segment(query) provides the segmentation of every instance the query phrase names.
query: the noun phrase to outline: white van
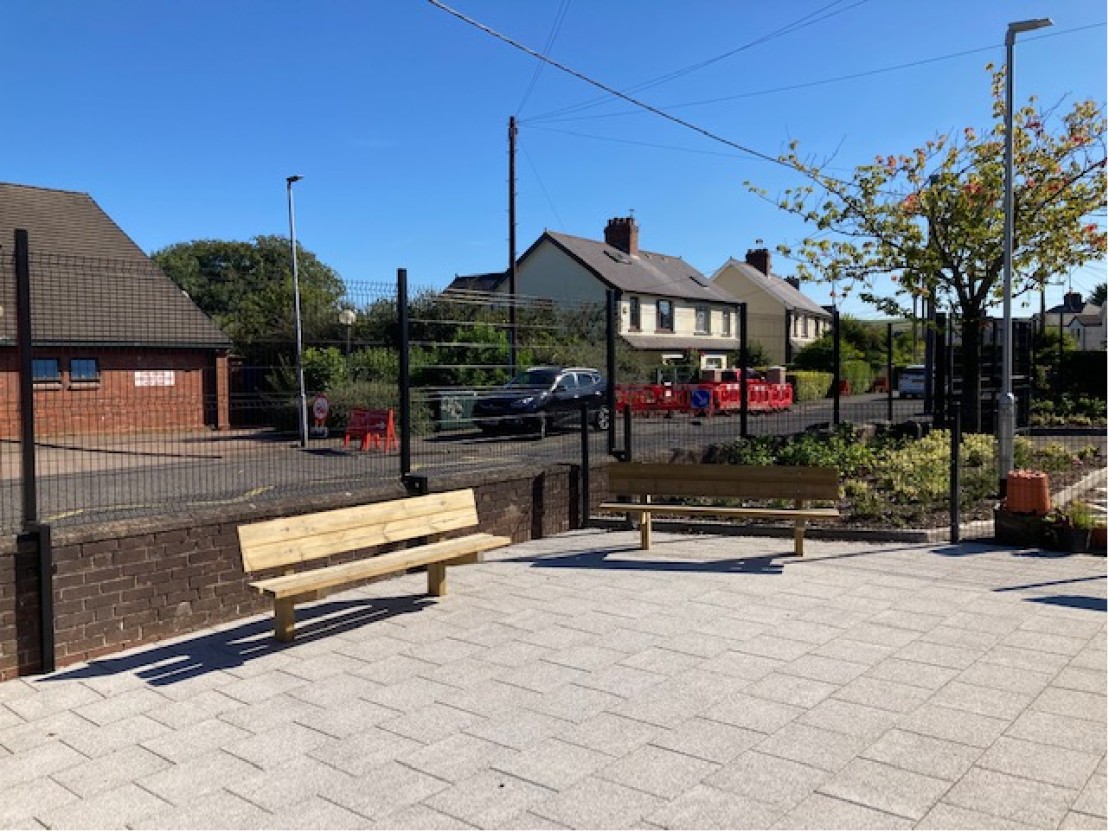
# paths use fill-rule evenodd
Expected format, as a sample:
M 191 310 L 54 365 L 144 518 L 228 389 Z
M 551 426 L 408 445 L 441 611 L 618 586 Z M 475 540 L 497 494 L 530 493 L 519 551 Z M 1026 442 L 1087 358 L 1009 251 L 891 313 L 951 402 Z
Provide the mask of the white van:
M 925 394 L 926 367 L 922 365 L 909 365 L 901 371 L 898 381 L 898 391 L 900 398 L 910 398 L 914 397 L 923 398 Z

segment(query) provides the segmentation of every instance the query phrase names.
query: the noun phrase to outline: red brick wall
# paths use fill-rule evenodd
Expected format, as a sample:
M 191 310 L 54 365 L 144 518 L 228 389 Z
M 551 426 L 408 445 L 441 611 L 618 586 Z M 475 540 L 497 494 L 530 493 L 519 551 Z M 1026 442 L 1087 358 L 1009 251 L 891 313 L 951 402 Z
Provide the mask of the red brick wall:
M 35 351 L 35 358 L 57 358 L 62 372 L 59 383 L 36 383 L 34 395 L 36 437 L 83 434 L 108 434 L 167 429 L 199 429 L 205 427 L 205 374 L 216 382 L 209 381 L 210 392 L 217 392 L 217 426 L 227 427 L 228 387 L 227 359 L 210 351 L 194 350 L 99 350 L 39 347 Z M 19 380 L 16 350 L 2 350 L 0 354 L 0 438 L 19 437 Z M 75 382 L 69 376 L 69 362 L 75 358 L 96 358 L 99 365 L 100 379 L 95 382 Z M 139 386 L 136 382 L 136 371 L 173 371 L 173 386 Z
M 56 663 L 59 667 L 273 609 L 268 600 L 248 590 L 239 555 L 236 527 L 243 523 L 401 497 L 405 494 L 398 485 L 350 496 L 291 500 L 233 514 L 193 515 L 53 530 Z M 577 467 L 557 466 L 544 469 L 521 469 L 474 477 L 434 478 L 430 487 L 435 492 L 467 487 L 475 488 L 482 530 L 522 541 L 558 533 L 577 525 L 579 493 Z M 13 543 L 0 551 L 0 680 L 39 671 L 39 614 L 36 552 L 20 552 Z

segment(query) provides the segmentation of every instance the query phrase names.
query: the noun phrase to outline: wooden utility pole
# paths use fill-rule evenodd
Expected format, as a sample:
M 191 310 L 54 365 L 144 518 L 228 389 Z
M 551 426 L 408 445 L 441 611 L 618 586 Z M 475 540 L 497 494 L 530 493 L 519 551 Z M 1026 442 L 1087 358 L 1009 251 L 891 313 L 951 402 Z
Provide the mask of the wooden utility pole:
M 508 126 L 509 155 L 508 228 L 509 261 L 508 267 L 509 317 L 509 357 L 510 371 L 513 378 L 517 373 L 517 312 L 516 305 L 517 293 L 516 248 L 516 175 L 515 167 L 517 127 L 515 117 L 510 116 Z

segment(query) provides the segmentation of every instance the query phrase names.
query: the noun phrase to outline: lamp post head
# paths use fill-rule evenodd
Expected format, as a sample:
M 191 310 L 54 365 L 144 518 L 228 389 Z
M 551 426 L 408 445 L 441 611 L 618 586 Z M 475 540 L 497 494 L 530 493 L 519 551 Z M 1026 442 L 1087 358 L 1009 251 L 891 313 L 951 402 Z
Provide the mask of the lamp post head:
M 1006 45 L 1011 46 L 1015 41 L 1016 35 L 1023 32 L 1031 31 L 1052 26 L 1054 22 L 1049 18 L 1040 18 L 1028 20 L 1012 22 L 1008 24 L 1006 36 Z
M 304 178 L 300 175 L 294 175 L 286 177 L 287 186 L 290 186 L 294 183 Z
M 355 322 L 358 314 L 353 310 L 349 309 L 342 309 L 338 315 L 338 320 L 340 324 L 350 328 Z

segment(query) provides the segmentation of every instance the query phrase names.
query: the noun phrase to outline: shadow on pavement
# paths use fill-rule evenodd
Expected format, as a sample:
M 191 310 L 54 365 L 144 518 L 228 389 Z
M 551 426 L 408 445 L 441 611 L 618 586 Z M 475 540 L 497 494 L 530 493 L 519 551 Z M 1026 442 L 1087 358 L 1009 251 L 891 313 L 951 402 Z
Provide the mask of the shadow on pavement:
M 1058 595 L 1039 598 L 1028 598 L 1029 602 L 1069 607 L 1069 608 L 1101 612 L 1107 612 L 1107 599 L 1089 596 L 1071 595 Z
M 682 561 L 617 559 L 609 557 L 611 553 L 606 550 L 591 550 L 563 555 L 522 557 L 511 559 L 516 562 L 532 562 L 534 567 L 544 568 L 600 569 L 613 571 L 626 570 L 674 572 L 700 572 L 766 574 L 780 574 L 783 570 L 782 564 L 776 562 L 776 558 L 785 556 L 767 556 L 706 561 Z
M 289 647 L 358 628 L 366 624 L 418 611 L 435 601 L 427 596 L 415 595 L 396 598 L 327 602 L 297 609 L 297 641 L 284 644 L 273 639 L 273 617 L 266 617 L 212 633 L 137 650 L 126 655 L 91 661 L 85 666 L 45 676 L 44 682 L 104 677 L 124 673 L 133 673 L 153 686 L 171 685 L 206 673 L 240 667 L 250 660 L 281 652 Z

